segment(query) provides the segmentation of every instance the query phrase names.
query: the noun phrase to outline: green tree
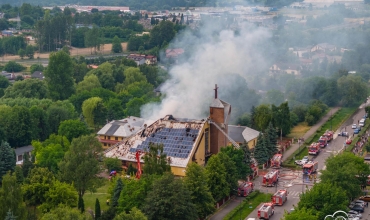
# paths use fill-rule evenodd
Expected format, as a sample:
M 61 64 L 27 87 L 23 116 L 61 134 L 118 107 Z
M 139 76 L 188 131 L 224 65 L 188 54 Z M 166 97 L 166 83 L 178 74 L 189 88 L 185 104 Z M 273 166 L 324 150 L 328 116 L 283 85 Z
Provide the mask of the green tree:
M 27 178 L 30 171 L 31 170 L 33 169 L 34 165 L 34 164 L 31 159 L 29 155 L 29 153 L 24 153 L 23 156 L 23 162 L 22 167 L 23 177 L 26 178 Z
M 75 138 L 76 138 L 80 136 L 89 134 L 90 132 L 88 128 L 84 122 L 77 120 L 66 120 L 62 122 L 61 122 L 59 127 L 58 132 L 59 135 L 67 137 L 69 141 L 72 141 L 74 137 Z
M 0 88 L 5 89 L 10 85 L 10 83 L 8 79 L 4 76 L 0 75 Z
M 96 176 L 100 171 L 100 167 L 99 162 L 97 158 L 101 150 L 101 145 L 99 141 L 93 136 L 80 136 L 80 137 L 73 139 L 69 151 L 65 154 L 64 159 L 60 162 L 59 167 L 61 174 L 61 178 L 65 181 L 69 183 L 73 183 L 74 187 L 77 189 L 79 197 L 83 197 L 84 193 L 88 190 L 92 190 L 97 187 L 97 183 L 98 177 Z
M 226 177 L 229 187 L 229 194 L 233 194 L 237 192 L 235 190 L 238 186 L 238 175 L 235 163 L 226 153 L 220 152 L 218 155 L 226 170 Z
M 101 84 L 97 76 L 92 74 L 84 77 L 83 81 L 79 82 L 76 88 L 78 94 L 79 93 L 86 91 L 90 91 L 96 88 L 100 88 L 101 86 Z
M 256 109 L 255 107 L 255 112 L 253 116 L 253 120 L 255 124 L 255 128 L 258 130 L 262 130 L 266 129 L 268 125 L 271 120 L 272 115 L 271 110 L 268 105 L 259 105 Z
M 142 207 L 150 187 L 151 190 L 152 179 L 148 177 L 148 175 L 142 176 L 144 177 L 139 180 L 133 180 L 129 179 L 124 181 L 124 187 L 123 187 L 119 196 L 117 211 L 120 212 L 129 212 L 133 207 L 137 207 L 141 208 Z M 112 196 L 112 200 L 113 200 L 115 195 L 117 195 L 118 189 L 116 192 L 116 188 L 115 188 Z M 120 186 L 116 185 L 117 188 Z
M 109 172 L 114 170 L 117 171 L 122 171 L 122 163 L 120 159 L 116 158 L 110 158 L 108 157 L 104 159 L 104 164 Z
M 36 165 L 47 168 L 51 171 L 56 173 L 57 171 L 58 173 L 58 164 L 63 158 L 65 153 L 65 149 L 63 149 L 62 145 L 58 144 L 50 144 L 45 146 L 38 141 L 32 141 L 32 146 L 36 147 L 35 148 L 35 151 Z
M 214 206 L 215 202 L 207 184 L 204 180 L 206 179 L 206 175 L 203 167 L 195 163 L 190 163 L 186 169 L 186 175 L 184 179 L 184 183 L 186 188 L 190 191 L 192 203 L 195 205 L 198 217 L 202 219 L 215 211 L 215 207 Z
M 84 78 L 86 74 L 88 71 L 87 64 L 85 62 L 81 63 L 77 63 L 73 62 L 73 78 L 74 78 L 76 83 L 80 83 Z
M 341 100 L 345 106 L 354 106 L 366 99 L 367 95 L 367 88 L 366 83 L 362 80 L 360 76 L 356 76 L 351 74 L 352 75 L 344 76 L 338 79 L 338 88 L 347 88 L 345 89 L 340 90 L 342 95 L 342 100 Z
M 88 30 L 85 34 L 85 46 L 88 47 L 94 48 L 94 54 L 96 54 L 98 49 L 99 50 L 102 43 L 101 36 L 101 30 L 95 25 L 93 25 L 93 28 Z M 92 54 L 92 51 L 91 52 Z
M 248 174 L 250 174 L 250 159 L 244 157 L 246 156 L 244 151 L 242 148 L 238 149 L 237 149 L 232 146 L 226 146 L 228 147 L 223 147 L 221 148 L 221 152 L 224 153 L 235 163 L 237 171 L 238 177 L 240 179 L 245 179 Z M 249 163 L 247 161 L 248 159 Z
M 277 126 L 284 136 L 290 133 L 291 129 L 290 112 L 288 104 L 288 102 L 285 102 L 280 104 L 280 106 L 276 108 L 277 107 L 272 106 L 272 112 L 273 120 L 276 128 Z
M 73 64 L 71 59 L 69 55 L 62 51 L 60 51 L 55 53 L 55 52 L 50 54 L 49 62 L 48 67 L 45 72 L 45 78 L 48 84 L 49 91 L 50 93 L 50 97 L 54 100 L 65 100 L 73 94 L 75 90 L 74 86 L 73 71 Z
M 13 214 L 15 216 L 20 220 L 26 219 L 25 215 L 27 211 L 25 205 L 23 201 L 23 197 L 21 187 L 17 182 L 16 176 L 14 174 L 10 174 L 10 172 L 9 171 L 6 175 L 2 176 L 2 182 L 0 192 L 0 203 L 1 207 L 0 212 L 0 218 L 3 219 L 7 216 L 7 212 L 10 210 Z
M 195 206 L 191 201 L 190 193 L 184 185 L 181 179 L 176 179 L 172 173 L 166 173 L 159 179 L 153 182 L 153 189 L 149 193 L 145 200 L 145 203 L 142 210 L 148 217 L 148 219 L 164 219 L 192 220 L 198 218 Z
M 112 207 L 116 207 L 118 206 L 118 202 L 121 192 L 123 188 L 123 183 L 121 178 L 118 178 L 115 185 L 112 196 L 111 201 L 111 205 Z
M 41 220 L 56 220 L 54 219 L 63 220 L 85 220 L 89 219 L 87 216 L 82 214 L 77 210 L 73 208 L 66 206 L 61 205 L 47 213 L 42 216 Z
M 117 35 L 113 38 L 112 43 L 112 52 L 117 53 L 121 53 L 123 51 L 122 47 L 121 42 Z
M 95 205 L 95 220 L 99 220 L 101 216 L 101 212 L 100 205 L 98 198 L 96 198 Z
M 124 212 L 123 212 L 115 217 L 114 220 L 146 220 L 148 219 L 140 210 L 135 207 L 127 214 Z
M 27 45 L 26 49 L 25 50 L 25 54 L 29 59 L 33 59 L 34 57 L 34 47 L 31 45 Z
M 18 52 L 19 57 L 22 59 L 25 57 L 26 53 L 24 49 L 19 49 Z
M 90 127 L 95 128 L 105 123 L 105 118 L 106 109 L 105 107 L 102 99 L 98 97 L 93 97 L 84 101 L 82 107 L 82 112 L 85 119 L 87 123 Z
M 40 72 L 44 71 L 44 68 L 42 64 L 32 64 L 30 68 L 30 72 L 33 73 L 36 71 L 40 71 Z
M 8 140 L 9 144 L 13 147 L 20 147 L 28 145 L 31 143 L 32 135 L 32 130 L 33 128 L 31 115 L 29 111 L 30 110 L 23 106 L 14 106 L 9 114 L 6 115 L 4 122 L 4 126 L 5 130 Z
M 260 134 L 257 139 L 257 141 L 254 152 L 254 158 L 257 160 L 258 164 L 262 164 L 266 163 L 269 159 L 270 157 L 270 153 L 266 145 L 266 139 L 260 132 Z
M 3 176 L 9 171 L 13 172 L 15 168 L 16 164 L 16 155 L 14 149 L 12 149 L 8 143 L 3 141 L 2 140 L 0 147 L 0 181 L 2 180 L 2 176 Z
M 20 64 L 15 62 L 16 61 L 10 61 L 5 65 L 3 70 L 5 70 L 5 71 L 14 73 L 15 72 L 20 72 L 26 68 L 24 67 Z
M 6 215 L 5 220 L 16 220 L 16 218 L 13 214 L 13 212 L 9 209 Z
M 124 84 L 125 86 L 129 86 L 128 85 L 136 82 L 147 81 L 146 77 L 141 73 L 139 68 L 132 67 L 128 67 L 124 72 L 125 79 Z
M 167 159 L 167 155 L 163 152 L 163 144 L 156 144 L 150 143 L 149 146 L 149 152 L 144 155 L 144 163 L 145 165 L 143 170 L 145 174 L 152 175 L 152 174 L 159 175 L 163 175 L 163 173 L 168 172 L 172 169 L 171 168 Z
M 220 200 L 229 195 L 229 186 L 228 181 L 226 178 L 226 169 L 221 161 L 220 157 L 217 155 L 213 155 L 208 161 L 207 165 L 205 169 L 206 179 L 207 185 L 208 185 L 213 198 L 216 202 Z
M 71 112 L 68 108 L 68 106 L 58 105 L 51 105 L 47 110 L 47 115 L 50 131 L 50 133 L 58 133 L 58 130 L 61 122 L 67 120 L 76 118 L 75 117 L 74 112 Z
M 80 197 L 79 195 L 78 202 L 78 208 L 82 214 L 83 212 L 84 214 L 85 208 L 83 197 Z
M 25 183 L 22 188 L 22 189 L 24 193 L 24 198 L 28 206 L 38 206 L 46 202 L 46 193 L 48 192 L 52 185 L 55 179 L 54 175 L 50 172 L 47 168 L 35 167 L 30 172 L 28 176 L 25 181 Z
M 125 115 L 129 116 L 133 116 L 140 117 L 141 107 L 142 106 L 146 103 L 144 99 L 142 98 L 138 98 L 136 97 L 132 99 L 126 104 Z
M 299 219 L 312 220 L 316 220 L 320 218 L 318 216 L 313 214 L 313 210 L 312 209 L 300 208 L 302 209 L 295 210 L 291 213 L 285 212 L 284 217 L 285 220 L 295 220 Z M 331 214 L 333 214 L 332 212 Z
M 18 184 L 22 184 L 24 180 L 23 171 L 22 173 L 22 168 L 20 166 L 16 166 L 15 169 L 15 171 L 14 171 L 17 181 Z
M 324 219 L 326 215 L 330 215 L 339 210 L 346 210 L 348 205 L 349 201 L 346 195 L 346 192 L 341 188 L 337 186 L 333 183 L 325 183 L 315 184 L 312 189 L 305 193 L 300 196 L 300 200 L 298 204 L 299 209 L 303 208 L 310 209 L 314 210 L 313 213 L 318 216 L 318 219 Z
M 33 140 L 37 140 L 44 141 L 50 134 L 50 128 L 48 120 L 46 111 L 39 106 L 35 106 L 37 105 L 30 107 L 30 112 L 32 119 L 33 128 L 32 130 L 33 136 L 32 134 Z
M 29 98 L 44 99 L 48 97 L 48 90 L 47 86 L 44 81 L 41 81 L 37 79 L 27 79 L 29 80 L 17 81 L 12 85 L 14 86 L 8 87 L 5 91 L 4 99 L 5 98 L 16 98 L 20 97 Z
M 39 210 L 43 211 L 44 212 L 48 212 L 53 209 L 58 207 L 60 205 L 64 205 L 72 207 L 76 207 L 77 205 L 78 195 L 77 197 L 77 192 L 72 185 L 62 182 L 55 180 L 51 183 L 51 185 L 48 191 L 46 192 L 45 197 L 46 201 L 40 206 L 39 205 Z
M 278 152 L 277 143 L 277 137 L 276 130 L 273 126 L 271 122 L 270 121 L 269 125 L 265 131 L 266 143 L 268 143 L 267 147 L 270 157 L 274 155 L 274 154 Z

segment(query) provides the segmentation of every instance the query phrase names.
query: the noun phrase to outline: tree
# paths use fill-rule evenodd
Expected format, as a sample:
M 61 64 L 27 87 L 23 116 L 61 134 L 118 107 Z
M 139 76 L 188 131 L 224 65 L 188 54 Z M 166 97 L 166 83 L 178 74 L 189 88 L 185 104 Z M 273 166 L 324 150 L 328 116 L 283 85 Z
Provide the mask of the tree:
M 0 191 L 0 203 L 1 207 L 0 212 L 0 218 L 4 220 L 7 215 L 7 212 L 10 210 L 14 216 L 16 216 L 18 220 L 22 220 L 27 218 L 26 217 L 25 215 L 27 211 L 25 205 L 23 201 L 23 198 L 21 186 L 17 183 L 17 180 L 15 175 L 8 172 L 6 175 L 2 176 L 2 183 Z
M 58 171 L 58 163 L 63 159 L 65 152 L 62 145 L 60 144 L 47 144 L 49 145 L 42 144 L 38 141 L 32 141 L 32 146 L 36 147 L 35 148 L 35 151 L 36 165 L 47 168 L 51 171 L 57 173 Z
M 90 127 L 94 128 L 105 123 L 105 115 L 106 109 L 101 98 L 97 97 L 93 97 L 84 101 L 82 107 L 82 112 L 85 119 L 87 123 Z
M 304 208 L 313 210 L 313 214 L 317 215 L 319 219 L 324 219 L 326 215 L 330 215 L 339 210 L 346 210 L 349 202 L 348 197 L 347 199 L 346 193 L 342 188 L 337 186 L 333 183 L 325 183 L 315 184 L 312 189 L 305 193 L 300 196 L 300 200 L 298 204 L 299 209 Z
M 26 178 L 27 178 L 30 171 L 31 170 L 33 169 L 34 165 L 34 164 L 30 158 L 29 153 L 24 153 L 23 156 L 23 162 L 22 167 L 23 177 Z
M 80 213 L 79 212 L 79 211 L 70 207 L 61 205 L 47 213 L 42 216 L 41 220 L 56 220 L 54 219 L 63 220 L 72 220 L 70 219 L 77 220 L 84 220 L 89 219 L 84 215 Z
M 128 67 L 124 72 L 125 79 L 124 84 L 125 86 L 129 86 L 128 85 L 136 82 L 147 81 L 146 77 L 141 73 L 139 68 L 132 67 Z
M 121 53 L 123 51 L 122 47 L 121 42 L 117 35 L 113 38 L 112 43 L 112 52 L 117 53 Z
M 226 178 L 226 169 L 221 161 L 220 157 L 217 155 L 213 155 L 209 160 L 205 169 L 206 179 L 207 185 L 208 185 L 213 198 L 216 202 L 220 200 L 229 195 L 229 185 Z
M 3 176 L 9 171 L 13 172 L 15 168 L 16 164 L 16 155 L 14 149 L 12 149 L 8 143 L 3 141 L 2 140 L 0 147 L 0 181 L 1 181 Z
M 75 90 L 74 86 L 73 71 L 73 64 L 69 55 L 62 51 L 57 51 L 59 52 L 54 52 L 50 54 L 49 62 L 48 67 L 45 72 L 45 78 L 48 84 L 49 91 L 50 93 L 50 97 L 54 100 L 65 100 L 73 94 Z
M 145 103 L 145 100 L 143 98 L 139 98 L 135 97 L 136 98 L 132 98 L 129 102 L 127 102 L 125 111 L 125 115 L 129 116 L 133 116 L 140 117 L 141 109 L 141 105 L 142 107 Z
M 22 59 L 25 57 L 26 53 L 24 49 L 19 49 L 18 52 L 19 57 Z
M 59 167 L 61 174 L 61 178 L 67 182 L 72 183 L 77 190 L 80 198 L 83 197 L 84 193 L 88 190 L 92 190 L 97 187 L 97 175 L 100 171 L 99 161 L 97 159 L 98 155 L 101 150 L 101 145 L 99 141 L 93 136 L 80 136 L 80 137 L 73 139 L 69 151 L 65 154 L 64 158 L 59 165 Z
M 265 131 L 266 138 L 268 145 L 266 146 L 268 150 L 270 157 L 271 157 L 276 153 L 278 152 L 277 143 L 277 137 L 276 130 L 273 126 L 271 122 L 270 122 L 268 127 Z
M 6 215 L 5 220 L 16 220 L 16 218 L 13 214 L 13 212 L 9 209 Z
M 95 205 L 95 220 L 99 220 L 101 216 L 101 212 L 100 205 L 98 198 L 96 198 Z
M 10 85 L 10 83 L 8 79 L 4 76 L 0 75 L 0 88 L 5 89 Z
M 85 207 L 83 197 L 79 196 L 78 201 L 78 208 L 82 214 L 85 210 Z
M 15 72 L 20 72 L 26 68 L 24 67 L 20 64 L 15 62 L 16 61 L 10 61 L 5 65 L 3 70 L 5 70 L 5 71 L 14 73 Z
M 56 180 L 54 180 L 51 184 L 51 185 L 48 191 L 46 192 L 45 197 L 46 201 L 40 206 L 39 205 L 39 210 L 43 211 L 44 212 L 48 212 L 53 209 L 58 207 L 60 205 L 65 205 L 71 207 L 76 207 L 77 205 L 77 192 L 72 185 Z
M 190 191 L 192 203 L 195 205 L 198 217 L 202 219 L 215 211 L 215 207 L 214 206 L 215 202 L 207 184 L 204 180 L 206 179 L 206 175 L 203 167 L 195 163 L 190 163 L 186 169 L 186 175 L 184 179 L 184 184 L 186 188 Z
M 22 173 L 22 168 L 20 166 L 16 166 L 15 169 L 15 171 L 14 171 L 17 181 L 18 184 L 22 184 L 24 180 L 23 171 Z
M 116 207 L 118 206 L 118 202 L 121 192 L 123 188 L 123 183 L 121 178 L 117 178 L 119 179 L 117 180 L 114 188 L 113 193 L 111 200 L 111 205 L 112 207 Z
M 163 175 L 163 173 L 168 172 L 172 169 L 171 168 L 167 159 L 167 155 L 163 152 L 163 144 L 156 144 L 150 143 L 149 146 L 149 152 L 144 155 L 144 161 L 145 165 L 143 170 L 145 174 L 154 175 L 152 174 L 159 175 Z
M 116 158 L 112 158 L 106 157 L 104 160 L 104 164 L 106 167 L 108 171 L 122 171 L 122 163 L 120 159 Z
M 253 115 L 253 119 L 255 126 L 255 128 L 259 130 L 263 130 L 267 128 L 268 125 L 271 120 L 271 111 L 268 105 L 260 105 L 256 108 L 255 109 L 255 114 Z
M 48 117 L 47 112 L 39 106 L 35 106 L 37 105 L 30 107 L 30 112 L 32 120 L 32 124 L 34 125 L 32 130 L 33 136 L 32 134 L 33 140 L 37 140 L 44 141 L 50 134 L 50 129 Z
M 98 49 L 99 50 L 100 50 L 100 46 L 102 43 L 101 36 L 101 32 L 99 28 L 95 25 L 93 25 L 93 28 L 88 30 L 85 34 L 85 45 L 86 47 L 90 47 L 94 48 L 94 54 L 96 54 Z M 91 52 L 92 54 L 92 51 Z
M 257 139 L 257 141 L 254 152 L 254 158 L 257 160 L 258 164 L 264 164 L 269 160 L 270 152 L 269 152 L 267 147 L 266 146 L 266 140 L 264 136 L 260 133 L 260 134 Z
M 25 54 L 29 59 L 33 59 L 34 57 L 34 47 L 31 45 L 27 45 L 25 52 Z
M 218 155 L 226 170 L 226 177 L 229 187 L 229 193 L 227 194 L 232 194 L 236 193 L 235 190 L 238 186 L 238 174 L 237 172 L 235 163 L 226 153 L 220 152 Z
M 277 128 L 281 131 L 284 136 L 290 133 L 291 128 L 290 113 L 288 102 L 283 102 L 279 107 L 275 107 L 275 109 L 273 104 L 272 109 L 272 114 L 274 123 Z
M 84 77 L 83 81 L 79 82 L 76 88 L 78 94 L 84 91 L 90 91 L 96 88 L 100 88 L 101 86 L 101 84 L 97 76 L 92 74 Z
M 153 189 L 149 193 L 145 200 L 145 203 L 142 210 L 148 217 L 149 220 L 154 219 L 167 219 L 190 220 L 197 219 L 197 215 L 195 205 L 191 202 L 191 198 L 189 190 L 185 187 L 181 179 L 176 179 L 172 173 L 166 173 L 159 179 L 153 182 Z
M 80 136 L 89 134 L 90 132 L 88 128 L 85 123 L 79 120 L 64 120 L 59 126 L 58 133 L 59 135 L 67 137 L 67 138 L 70 142 L 74 139 L 72 138 L 76 138 Z
M 133 180 L 129 179 L 124 181 L 124 187 L 123 187 L 119 196 L 117 211 L 120 213 L 121 212 L 129 212 L 133 207 L 137 207 L 141 208 L 142 207 L 146 197 L 147 197 L 147 193 L 153 188 L 151 188 L 153 180 L 152 176 L 149 176 L 144 174 L 143 176 L 144 177 L 139 180 Z M 114 199 L 113 197 L 117 194 L 116 191 L 113 191 L 112 199 Z
M 47 115 L 50 131 L 50 133 L 58 133 L 58 130 L 61 122 L 66 120 L 73 119 L 75 118 L 74 111 L 73 112 L 69 111 L 72 110 L 67 108 L 70 106 L 56 105 L 51 105 L 47 110 Z
M 75 63 L 74 61 L 73 66 L 73 70 L 74 68 L 73 74 L 73 78 L 74 78 L 76 83 L 77 83 L 81 82 L 84 78 L 86 74 L 88 71 L 87 64 L 85 62 L 81 63 Z
M 228 147 L 223 147 L 221 148 L 221 152 L 227 155 L 235 164 L 237 172 L 237 177 L 240 179 L 245 179 L 248 174 L 250 174 L 250 159 L 244 157 L 246 156 L 244 151 L 242 148 L 238 149 L 237 149 L 232 146 L 226 146 Z M 248 159 L 249 163 L 246 163 Z M 248 152 L 249 154 L 249 149 Z
M 8 87 L 5 91 L 4 99 L 5 98 L 16 98 L 20 97 L 29 98 L 44 99 L 48 97 L 48 90 L 47 86 L 44 81 L 41 81 L 37 79 L 27 79 L 29 80 L 17 81 L 12 85 L 14 86 Z
M 358 102 L 365 100 L 367 95 L 367 88 L 366 83 L 362 80 L 360 76 L 356 76 L 351 74 L 352 75 L 344 76 L 338 79 L 338 88 L 347 88 L 341 90 L 342 96 L 342 101 L 344 105 L 349 106 L 354 106 L 358 104 Z
M 319 217 L 318 216 L 313 214 L 313 210 L 312 209 L 300 208 L 302 209 L 295 210 L 291 213 L 285 212 L 284 217 L 285 220 L 294 220 L 298 219 L 313 220 L 319 219 Z
M 123 212 L 115 217 L 114 220 L 148 220 L 148 219 L 140 210 L 135 207 L 127 214 L 124 212 Z
M 44 68 L 42 64 L 32 64 L 30 68 L 30 73 L 34 73 L 36 71 L 40 71 L 40 72 L 44 71 Z

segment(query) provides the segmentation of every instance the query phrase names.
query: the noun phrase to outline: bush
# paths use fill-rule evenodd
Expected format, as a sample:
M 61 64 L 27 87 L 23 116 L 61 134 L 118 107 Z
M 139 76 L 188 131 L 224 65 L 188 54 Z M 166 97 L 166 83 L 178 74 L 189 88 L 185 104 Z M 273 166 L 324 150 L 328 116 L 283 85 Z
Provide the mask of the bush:
M 104 163 L 109 172 L 114 170 L 118 172 L 121 171 L 122 171 L 122 164 L 121 160 L 120 160 L 117 158 L 105 158 L 104 161 Z
M 4 67 L 4 70 L 8 72 L 19 72 L 25 69 L 25 67 L 24 67 L 20 64 L 13 61 L 9 61 Z

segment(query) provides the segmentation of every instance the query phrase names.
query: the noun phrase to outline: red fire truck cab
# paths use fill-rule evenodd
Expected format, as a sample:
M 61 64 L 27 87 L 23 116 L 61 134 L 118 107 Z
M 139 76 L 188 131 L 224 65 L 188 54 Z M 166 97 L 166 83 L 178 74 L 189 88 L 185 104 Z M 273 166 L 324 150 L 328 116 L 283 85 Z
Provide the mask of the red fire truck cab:
M 272 157 L 271 162 L 271 167 L 274 168 L 280 168 L 282 163 L 282 154 L 276 154 Z
M 308 175 L 310 175 L 316 172 L 318 168 L 318 162 L 316 161 L 310 161 L 304 165 L 303 166 L 303 174 Z
M 327 142 L 329 142 L 334 139 L 333 138 L 334 133 L 335 132 L 327 130 L 323 135 L 324 136 L 327 138 Z
M 318 155 L 320 152 L 320 144 L 315 142 L 313 143 L 309 146 L 309 154 L 312 155 Z
M 282 189 L 278 191 L 272 196 L 272 202 L 274 205 L 278 205 L 282 206 L 287 200 L 288 193 L 287 190 L 284 190 Z
M 279 175 L 279 171 L 277 170 L 273 170 L 275 171 L 270 171 L 269 173 L 265 174 L 262 181 L 262 185 L 267 187 L 268 186 L 275 186 L 277 184 Z
M 253 182 L 243 182 L 243 183 L 239 185 L 238 190 L 238 196 L 242 196 L 246 197 L 247 196 L 252 192 L 254 187 Z
M 274 213 L 274 204 L 272 203 L 264 203 L 258 210 L 258 218 L 261 219 L 270 219 L 270 218 Z

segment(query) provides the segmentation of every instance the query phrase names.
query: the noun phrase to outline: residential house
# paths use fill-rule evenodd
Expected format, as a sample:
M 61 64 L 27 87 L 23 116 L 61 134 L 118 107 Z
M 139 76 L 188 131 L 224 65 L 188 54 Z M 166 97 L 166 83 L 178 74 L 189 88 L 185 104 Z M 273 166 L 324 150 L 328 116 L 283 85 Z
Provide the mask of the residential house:
M 35 71 L 31 76 L 31 78 L 35 78 L 41 80 L 43 80 L 45 78 L 42 72 L 40 71 Z
M 146 55 L 145 58 L 146 59 L 145 62 L 147 65 L 156 65 L 157 63 L 157 57 L 152 55 Z
M 311 52 L 326 52 L 324 53 L 335 51 L 337 46 L 333 45 L 326 43 L 321 43 L 316 45 L 311 48 Z
M 144 119 L 132 116 L 128 116 L 130 117 L 120 120 L 114 120 L 105 125 L 102 129 L 97 132 L 99 140 L 105 148 L 110 147 L 123 140 L 126 138 L 131 136 L 135 134 L 146 126 L 145 121 Z
M 12 36 L 13 36 L 13 32 L 9 30 L 3 30 L 2 32 L 1 30 L 1 35 L 5 37 Z
M 300 75 L 300 71 L 302 70 L 302 66 L 299 64 L 292 64 L 280 63 L 276 63 L 278 64 L 273 64 L 269 69 L 269 74 L 272 75 L 281 74 L 285 73 L 295 75 Z
M 310 57 L 308 56 L 311 51 L 309 47 L 305 47 L 307 48 L 295 48 L 291 51 L 298 57 L 301 58 L 305 57 L 306 58 Z
M 33 149 L 34 149 L 32 145 L 27 145 L 29 146 L 20 147 L 15 149 L 16 159 L 16 164 L 18 165 L 22 165 L 23 163 L 23 157 L 24 153 L 30 154 L 28 155 L 31 156 L 31 153 Z
M 9 80 L 14 80 L 16 77 L 14 73 L 9 73 L 5 71 L 2 71 L 0 75 L 1 75 L 8 79 Z
M 180 48 L 176 48 L 174 49 L 166 49 L 166 58 L 178 59 L 177 58 L 184 53 L 184 49 Z
M 145 55 L 135 54 L 131 54 L 127 56 L 127 59 L 130 59 L 135 61 L 138 66 L 142 65 L 146 63 Z
M 246 143 L 249 149 L 252 150 L 256 146 L 258 135 L 259 137 L 260 132 L 251 128 L 245 126 L 235 125 L 229 125 L 228 128 L 228 134 L 234 141 L 240 145 Z M 231 144 L 230 142 L 229 145 Z

